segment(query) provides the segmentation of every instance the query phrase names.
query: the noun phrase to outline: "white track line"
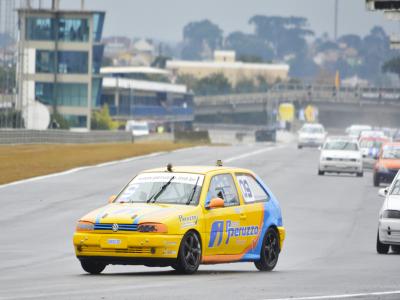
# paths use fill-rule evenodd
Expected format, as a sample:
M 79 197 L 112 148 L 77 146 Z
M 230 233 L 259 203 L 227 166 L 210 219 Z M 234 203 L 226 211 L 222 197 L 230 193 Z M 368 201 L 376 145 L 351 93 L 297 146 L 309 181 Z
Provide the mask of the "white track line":
M 345 299 L 361 297 L 368 297 L 385 296 L 396 295 L 400 295 L 400 290 L 395 291 L 377 292 L 365 293 L 351 294 L 331 295 L 320 296 L 302 297 L 279 298 L 271 299 L 263 299 L 266 300 L 312 300 L 341 299 Z
M 260 154 L 274 150 L 281 149 L 279 148 L 283 148 L 286 146 L 274 146 L 270 147 L 261 149 L 251 152 L 228 158 L 222 161 L 225 163 L 228 163 L 246 158 L 252 156 Z
M 142 159 L 158 156 L 169 153 L 183 152 L 183 151 L 196 149 L 204 146 L 197 146 L 194 147 L 179 149 L 172 151 L 158 152 L 140 156 L 119 160 L 102 163 L 94 165 L 86 166 L 75 168 L 65 171 L 54 173 L 47 175 L 39 176 L 21 180 L 9 183 L 2 185 L 0 185 L 0 189 L 21 184 L 50 178 L 69 174 L 84 170 L 95 168 L 99 168 L 118 164 L 130 162 Z

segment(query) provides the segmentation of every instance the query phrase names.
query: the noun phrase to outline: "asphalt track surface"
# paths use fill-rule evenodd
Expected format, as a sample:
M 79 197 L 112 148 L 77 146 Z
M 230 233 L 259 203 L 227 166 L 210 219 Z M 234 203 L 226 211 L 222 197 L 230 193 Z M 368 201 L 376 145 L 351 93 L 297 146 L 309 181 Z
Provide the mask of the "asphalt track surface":
M 400 255 L 378 255 L 375 250 L 378 212 L 383 200 L 377 196 L 378 189 L 373 187 L 370 172 L 362 178 L 344 175 L 317 176 L 318 149 L 297 150 L 292 144 L 271 148 L 264 144 L 222 147 L 203 147 L 158 155 L 106 166 L 85 169 L 71 173 L 0 188 L 0 226 L 1 230 L 0 261 L 0 299 L 271 299 L 279 299 L 293 297 L 316 297 L 307 299 L 331 299 L 333 295 L 343 295 L 335 299 L 352 297 L 356 299 L 400 299 L 400 292 L 386 294 L 382 292 L 400 291 Z M 131 177 L 141 170 L 165 165 L 169 162 L 178 165 L 214 164 L 217 158 L 225 160 L 227 165 L 249 168 L 257 172 L 271 188 L 281 202 L 287 237 L 277 268 L 272 272 L 266 273 L 258 272 L 252 263 L 242 263 L 201 266 L 198 273 L 190 276 L 178 275 L 170 268 L 150 268 L 139 266 L 108 266 L 101 276 L 86 275 L 74 255 L 72 244 L 72 235 L 78 218 L 93 209 L 105 204 L 109 196 L 118 192 Z

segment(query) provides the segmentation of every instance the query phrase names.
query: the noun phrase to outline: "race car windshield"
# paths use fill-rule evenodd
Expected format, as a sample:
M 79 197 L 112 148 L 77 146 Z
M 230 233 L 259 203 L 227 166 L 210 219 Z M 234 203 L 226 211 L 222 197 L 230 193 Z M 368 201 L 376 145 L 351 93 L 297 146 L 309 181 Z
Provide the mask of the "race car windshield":
M 120 194 L 115 201 L 117 203 L 154 203 L 174 204 L 187 205 L 197 205 L 199 201 L 199 198 L 204 178 L 204 175 L 183 173 L 144 173 L 135 177 Z M 158 195 L 156 201 L 148 201 L 149 199 L 154 198 L 154 195 Z M 192 200 L 188 203 L 188 199 Z
M 384 147 L 383 152 L 382 158 L 385 159 L 400 159 L 400 147 Z
M 347 141 L 330 141 L 332 142 L 327 142 L 324 147 L 324 150 L 335 150 L 354 151 L 358 151 L 358 146 L 356 143 Z
M 376 148 L 380 148 L 382 146 L 383 142 L 379 141 L 368 140 L 364 140 L 360 142 L 360 147 L 363 148 L 369 148 L 367 149 Z

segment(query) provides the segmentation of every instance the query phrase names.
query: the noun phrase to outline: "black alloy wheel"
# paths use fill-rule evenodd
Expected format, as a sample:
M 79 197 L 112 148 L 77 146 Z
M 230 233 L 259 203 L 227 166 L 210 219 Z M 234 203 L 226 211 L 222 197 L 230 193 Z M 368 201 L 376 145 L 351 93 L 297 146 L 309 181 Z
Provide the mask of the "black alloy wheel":
M 81 265 L 84 270 L 88 273 L 93 274 L 99 274 L 105 269 L 106 265 L 106 264 L 94 261 L 88 260 L 81 260 Z
M 279 234 L 275 228 L 269 228 L 266 233 L 264 237 L 260 255 L 260 260 L 256 261 L 255 264 L 256 268 L 261 271 L 272 271 L 275 267 L 278 261 L 280 251 L 280 247 Z
M 192 274 L 196 272 L 200 264 L 202 256 L 201 242 L 198 236 L 195 232 L 189 231 L 191 232 L 186 233 L 182 239 L 178 255 L 177 264 L 172 267 L 176 270 L 181 273 L 188 274 Z
M 387 254 L 389 251 L 390 245 L 381 243 L 380 239 L 379 238 L 379 231 L 377 235 L 376 249 L 379 254 Z

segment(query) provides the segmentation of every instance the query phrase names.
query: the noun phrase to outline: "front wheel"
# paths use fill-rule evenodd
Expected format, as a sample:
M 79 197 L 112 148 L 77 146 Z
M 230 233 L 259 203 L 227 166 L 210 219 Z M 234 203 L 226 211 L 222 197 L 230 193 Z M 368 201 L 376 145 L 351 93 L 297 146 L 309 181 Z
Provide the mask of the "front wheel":
M 278 261 L 280 251 L 279 236 L 275 228 L 269 228 L 266 233 L 264 237 L 260 255 L 260 260 L 254 262 L 257 269 L 261 271 L 272 271 L 275 267 Z
M 172 266 L 176 270 L 181 273 L 188 274 L 192 274 L 196 272 L 200 264 L 202 255 L 201 243 L 198 236 L 195 232 L 187 232 L 182 239 L 178 255 L 177 264 Z
M 363 177 L 364 173 L 362 172 L 358 172 L 357 175 L 357 177 Z
M 387 254 L 389 250 L 390 245 L 381 243 L 381 242 L 379 238 L 379 232 L 377 236 L 376 248 L 378 253 L 381 254 Z
M 320 176 L 322 176 L 326 173 L 324 171 L 318 170 L 318 175 Z
M 380 183 L 379 176 L 375 173 L 374 172 L 373 179 L 373 183 L 375 187 L 379 187 Z
M 81 260 L 81 265 L 84 270 L 88 273 L 93 274 L 99 274 L 105 269 L 106 265 L 106 264 L 94 261 L 86 260 Z

